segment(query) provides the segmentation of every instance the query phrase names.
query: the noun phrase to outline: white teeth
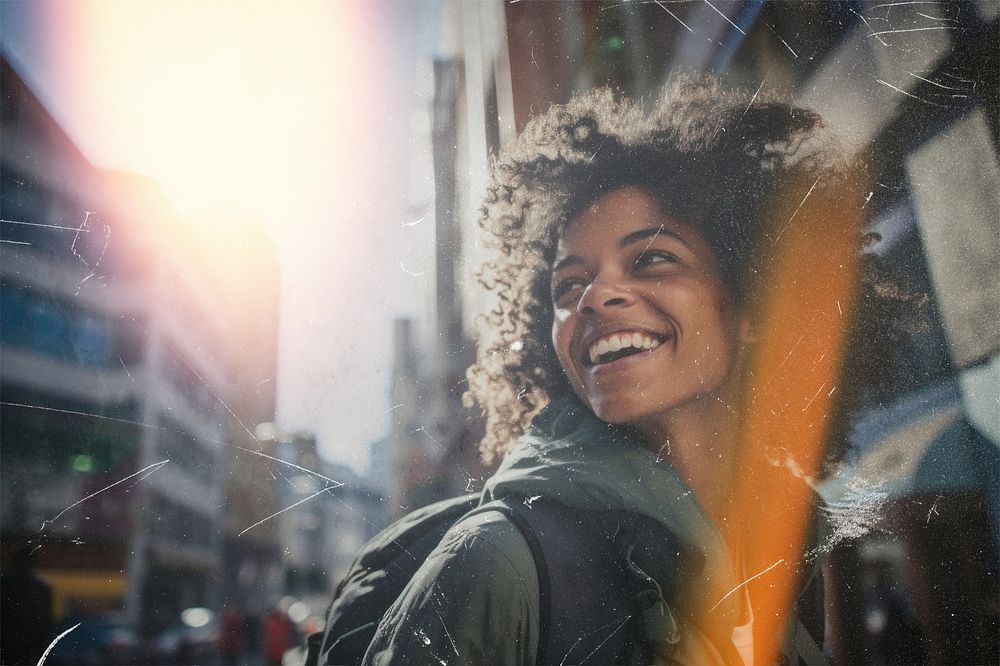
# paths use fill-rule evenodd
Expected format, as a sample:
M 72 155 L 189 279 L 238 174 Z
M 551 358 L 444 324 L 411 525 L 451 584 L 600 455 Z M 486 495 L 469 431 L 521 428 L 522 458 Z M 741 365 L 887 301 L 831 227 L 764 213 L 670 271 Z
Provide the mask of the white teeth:
M 630 333 L 611 335 L 592 344 L 589 350 L 589 358 L 592 365 L 600 364 L 601 357 L 611 352 L 616 352 L 626 348 L 634 348 L 638 350 L 652 350 L 661 345 L 660 341 L 643 333 L 635 332 Z

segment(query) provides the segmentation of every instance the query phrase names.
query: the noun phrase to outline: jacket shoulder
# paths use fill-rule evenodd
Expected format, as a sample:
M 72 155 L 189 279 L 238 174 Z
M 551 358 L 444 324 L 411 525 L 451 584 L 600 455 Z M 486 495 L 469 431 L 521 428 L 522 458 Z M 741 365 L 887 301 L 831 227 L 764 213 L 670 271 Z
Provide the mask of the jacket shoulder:
M 520 531 L 507 517 L 496 511 L 485 511 L 462 518 L 450 528 L 382 618 L 363 663 L 373 664 L 476 663 L 533 663 L 538 641 L 539 613 L 538 579 L 532 552 Z

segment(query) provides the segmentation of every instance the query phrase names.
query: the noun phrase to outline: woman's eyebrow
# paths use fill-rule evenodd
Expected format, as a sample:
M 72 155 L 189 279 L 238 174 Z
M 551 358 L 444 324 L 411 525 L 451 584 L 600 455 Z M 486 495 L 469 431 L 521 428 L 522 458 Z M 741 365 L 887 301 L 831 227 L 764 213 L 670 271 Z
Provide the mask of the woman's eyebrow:
M 632 232 L 624 236 L 619 242 L 619 247 L 624 248 L 629 245 L 643 240 L 650 239 L 650 242 L 658 236 L 668 236 L 676 240 L 689 247 L 688 242 L 678 234 L 665 228 L 662 224 L 658 226 L 644 229 Z
M 552 268 L 553 273 L 568 266 L 577 265 L 584 263 L 582 257 L 575 255 L 570 255 L 561 259 L 554 264 Z

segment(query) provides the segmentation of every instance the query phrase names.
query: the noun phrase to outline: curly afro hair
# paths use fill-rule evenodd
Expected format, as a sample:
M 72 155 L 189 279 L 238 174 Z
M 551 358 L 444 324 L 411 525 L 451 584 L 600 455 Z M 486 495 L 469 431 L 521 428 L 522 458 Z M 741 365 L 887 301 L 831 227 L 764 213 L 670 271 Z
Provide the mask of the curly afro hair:
M 857 166 L 849 164 L 815 112 L 791 105 L 772 93 L 724 90 L 716 79 L 706 76 L 681 76 L 650 110 L 607 89 L 586 92 L 532 119 L 510 150 L 496 161 L 480 218 L 486 245 L 498 254 L 479 271 L 479 282 L 492 297 L 491 309 L 478 319 L 479 346 L 477 362 L 468 369 L 469 390 L 464 397 L 467 406 L 478 404 L 485 414 L 486 432 L 480 448 L 486 462 L 505 451 L 549 400 L 571 392 L 551 345 L 552 307 L 549 291 L 550 272 L 561 230 L 583 209 L 610 191 L 633 185 L 647 191 L 670 216 L 696 225 L 716 252 L 726 284 L 737 305 L 753 307 L 755 278 L 761 266 L 767 209 L 778 192 L 794 183 L 818 183 L 831 192 L 849 182 Z M 862 267 L 872 277 L 870 294 L 881 298 L 888 290 L 873 264 Z

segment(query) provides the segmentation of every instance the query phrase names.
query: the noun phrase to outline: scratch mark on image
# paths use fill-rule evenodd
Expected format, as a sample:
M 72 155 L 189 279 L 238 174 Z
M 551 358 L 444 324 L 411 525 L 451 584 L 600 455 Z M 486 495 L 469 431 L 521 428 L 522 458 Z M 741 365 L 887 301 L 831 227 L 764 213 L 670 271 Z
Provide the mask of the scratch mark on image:
M 57 520 L 67 512 L 77 506 L 110 489 L 135 477 L 148 471 L 149 472 L 138 481 L 140 481 L 146 478 L 150 474 L 169 462 L 169 459 L 152 464 L 95 492 L 81 499 L 67 507 L 51 519 L 43 520 L 40 531 L 45 529 L 46 525 L 50 524 Z
M 399 403 L 390 408 L 383 413 L 387 414 L 405 405 L 403 404 L 405 403 Z
M 400 261 L 399 264 L 400 269 L 405 273 L 412 276 L 418 277 L 424 275 L 425 271 L 414 271 L 409 269 L 404 265 L 402 261 Z
M 708 0 L 702 0 L 717 13 L 721 16 L 734 28 L 740 33 L 746 37 L 746 34 L 739 26 L 734 23 L 724 14 L 719 10 Z
M 216 400 L 236 421 L 243 429 L 254 441 L 258 441 L 255 435 L 250 430 L 228 405 L 226 402 L 221 399 L 195 368 L 191 366 L 183 356 L 176 356 L 197 378 L 202 384 Z
M 884 46 L 888 47 L 889 45 L 877 35 L 875 30 L 868 21 L 863 15 L 852 8 L 849 8 L 849 11 L 857 16 L 869 29 L 871 33 L 869 36 L 875 36 L 877 40 Z
M 179 434 L 187 434 L 182 431 L 161 426 L 96 414 L 27 404 L 4 401 L 0 401 L 0 405 L 66 414 L 103 420 Z M 337 486 L 344 485 L 318 472 L 300 466 L 294 463 L 266 454 L 261 451 L 250 449 L 229 442 L 218 440 L 207 439 L 203 441 L 223 445 L 273 461 L 299 470 Z
M 968 83 L 972 84 L 972 89 L 974 92 L 978 81 L 964 78 L 951 74 L 947 72 L 942 72 L 943 76 L 946 76 L 954 80 L 964 83 Z
M 581 642 L 590 636 L 611 626 L 613 622 L 607 623 L 588 633 L 578 638 L 570 648 L 560 663 L 560 666 L 564 666 L 570 655 Z
M 778 367 L 782 367 L 787 361 L 794 351 L 797 348 L 804 338 L 804 333 L 791 348 L 786 356 L 783 360 Z
M 952 30 L 957 29 L 953 26 L 935 26 L 931 27 L 913 28 L 886 30 L 874 32 L 868 35 L 868 37 L 878 37 L 882 35 L 905 33 L 919 32 L 941 30 Z
M 709 612 L 712 612 L 731 595 L 757 578 L 758 578 L 767 573 L 785 561 L 784 557 L 763 570 L 739 584 L 727 593 L 711 608 Z
M 106 225 L 101 226 L 105 234 L 104 244 L 98 257 L 93 266 L 77 251 L 77 244 L 80 239 L 80 234 L 89 222 L 91 217 L 94 213 L 90 211 L 86 211 L 84 220 L 74 237 L 71 247 L 72 252 L 84 265 L 88 272 L 80 282 L 75 295 L 79 295 L 81 289 L 86 282 L 96 275 L 103 259 L 110 241 L 110 227 Z
M 276 470 L 278 475 L 287 483 L 293 488 L 297 488 L 296 484 L 285 475 L 280 470 Z M 272 478 L 276 481 L 277 479 L 272 473 Z
M 633 265 L 637 265 L 642 258 L 645 253 L 651 246 L 656 239 L 664 229 L 664 225 L 661 224 L 656 231 L 652 236 L 647 244 L 637 258 Z
M 193 367 L 182 357 L 178 357 L 184 364 L 197 378 L 209 392 L 222 406 L 243 429 L 253 441 L 259 442 L 256 436 L 228 405 L 213 389 L 194 367 Z M 265 454 L 261 451 L 257 451 L 226 442 L 221 442 L 222 444 L 278 462 L 312 475 L 338 487 L 344 484 L 333 480 L 317 472 L 299 466 L 293 463 L 277 458 Z
M 295 503 L 278 511 L 246 528 L 237 534 L 237 536 L 241 536 L 250 530 L 273 518 L 286 512 L 320 495 L 343 485 L 344 484 L 338 484 L 338 486 L 332 487 L 327 486 Z
M 762 89 L 765 83 L 766 79 L 762 79 L 760 86 L 758 88 L 752 97 L 744 111 L 741 115 L 739 121 L 737 121 L 737 124 L 743 120 L 743 119 L 749 111 Z
M 123 369 L 133 384 L 135 383 L 134 377 L 132 375 L 129 371 L 121 357 L 119 357 L 119 361 Z
M 807 403 L 804 407 L 802 411 L 806 411 L 813 403 L 825 386 L 825 381 L 819 388 L 815 394 Z
M 74 227 L 28 222 L 4 219 L 0 219 L 0 222 L 7 224 L 27 226 L 46 228 L 58 230 L 73 231 L 79 233 L 87 233 L 91 232 L 91 229 L 85 229 Z
M 677 16 L 672 12 L 659 0 L 655 0 L 656 4 L 669 14 L 673 18 L 685 28 L 690 32 L 695 32 Z
M 882 8 L 889 8 L 908 5 L 922 5 L 938 4 L 938 0 L 909 0 L 907 1 L 893 2 L 876 5 L 867 9 L 866 13 Z
M 440 451 L 447 454 L 447 448 L 443 445 L 427 431 L 423 425 L 410 431 L 410 434 L 415 434 L 419 432 L 423 433 L 434 445 Z M 462 465 L 457 464 L 458 469 L 464 474 L 467 479 L 474 480 L 474 478 Z
M 812 193 L 817 185 L 820 179 L 818 176 L 813 184 L 789 219 L 788 221 L 779 233 L 775 240 L 778 240 L 788 228 L 806 201 Z
M 890 88 L 904 95 L 929 105 L 941 108 L 945 108 L 945 106 L 919 97 L 899 88 L 888 83 L 881 79 L 876 78 L 877 82 Z
M 659 449 L 656 455 L 655 462 L 659 463 L 664 460 L 663 452 L 665 448 L 668 456 L 672 454 L 671 444 L 669 438 Z
M 31 244 L 30 242 L 0 239 L 0 243 L 5 243 L 15 245 L 23 245 L 30 246 Z
M 912 77 L 916 78 L 923 81 L 943 89 L 958 91 L 962 91 L 962 89 L 950 86 L 944 85 L 916 74 L 912 72 L 907 71 L 906 73 Z
M 927 515 L 926 524 L 929 524 L 932 515 L 939 515 L 937 508 L 939 501 L 945 497 L 942 495 L 938 495 L 935 499 Z
M 37 666 L 42 666 L 52 650 L 59 641 L 71 632 L 78 628 L 83 623 L 77 623 L 77 624 L 67 629 L 54 638 L 43 653 L 37 662 Z
M 415 221 L 411 222 L 403 223 L 402 226 L 405 227 L 412 227 L 417 225 L 424 221 L 428 216 L 430 214 L 425 214 Z
M 461 656 L 454 641 L 440 613 L 438 608 L 433 608 L 440 622 L 445 634 L 448 639 L 452 649 L 457 657 Z M 438 605 L 442 604 L 440 600 L 435 599 Z
M 740 414 L 729 404 L 716 395 L 715 399 L 719 402 L 731 412 L 735 415 Z
M 618 632 L 632 617 L 632 615 L 628 615 L 625 620 L 620 624 L 583 659 L 581 663 L 586 663 L 593 654 L 594 654 Z
M 333 485 L 333 487 L 339 487 L 344 485 L 343 483 L 333 480 L 318 472 L 300 466 L 294 463 L 251 449 L 246 448 L 238 445 L 225 442 L 220 442 L 242 451 L 256 455 L 288 466 L 299 470 L 323 480 Z M 328 485 L 327 489 L 331 488 Z
M 791 47 L 771 25 L 765 22 L 765 24 L 771 31 L 794 57 L 798 60 L 798 55 Z
M 172 432 L 181 432 L 179 431 L 173 431 L 165 427 L 142 423 L 136 421 L 83 412 L 19 403 L 0 401 L 0 405 L 23 408 L 34 409 L 51 412 L 92 418 L 155 429 Z
M 914 12 L 919 16 L 932 20 L 937 21 L 945 21 L 958 23 L 955 19 L 953 19 L 946 17 L 937 17 L 925 14 L 921 12 Z

